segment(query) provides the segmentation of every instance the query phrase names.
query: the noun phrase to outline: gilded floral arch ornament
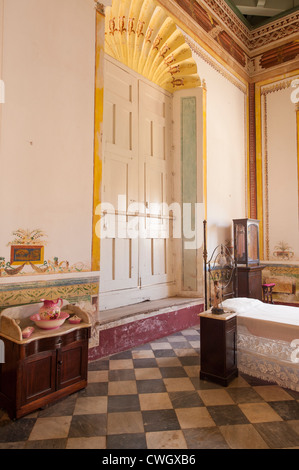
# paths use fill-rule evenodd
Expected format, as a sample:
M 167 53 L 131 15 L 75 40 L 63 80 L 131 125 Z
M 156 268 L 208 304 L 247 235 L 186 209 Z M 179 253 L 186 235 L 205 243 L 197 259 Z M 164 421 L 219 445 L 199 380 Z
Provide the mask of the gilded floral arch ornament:
M 201 81 L 197 73 L 197 65 L 192 56 L 192 52 L 183 35 L 174 22 L 154 0 L 113 0 L 112 5 L 105 8 L 105 52 L 114 58 L 169 92 L 173 92 L 180 89 L 193 88 L 201 85 Z

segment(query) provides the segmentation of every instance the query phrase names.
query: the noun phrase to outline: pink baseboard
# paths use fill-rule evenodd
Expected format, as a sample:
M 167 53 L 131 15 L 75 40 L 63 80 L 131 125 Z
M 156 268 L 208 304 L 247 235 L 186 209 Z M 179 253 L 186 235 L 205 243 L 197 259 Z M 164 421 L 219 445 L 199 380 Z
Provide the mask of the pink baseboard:
M 174 311 L 159 314 L 149 317 L 100 331 L 99 334 L 99 346 L 89 349 L 89 361 L 94 360 L 108 356 L 119 352 L 128 350 L 151 341 L 158 339 L 199 324 L 199 319 L 198 314 L 204 310 L 204 304 L 181 308 Z

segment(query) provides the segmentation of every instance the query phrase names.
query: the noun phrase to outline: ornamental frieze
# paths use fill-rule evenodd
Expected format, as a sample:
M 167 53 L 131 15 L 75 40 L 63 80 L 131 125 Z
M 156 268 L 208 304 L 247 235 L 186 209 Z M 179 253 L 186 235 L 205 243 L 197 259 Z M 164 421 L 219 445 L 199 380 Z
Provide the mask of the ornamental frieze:
M 299 30 L 299 13 L 295 12 L 251 30 L 232 10 L 224 0 L 172 0 L 168 3 L 176 4 L 187 13 L 198 26 L 227 53 L 242 67 L 245 72 L 249 75 L 295 60 L 299 54 L 298 32 Z M 268 49 L 270 44 L 274 46 L 279 43 L 288 39 L 289 43 Z M 258 52 L 258 56 L 254 56 L 254 52 Z M 162 0 L 160 3 L 165 4 Z

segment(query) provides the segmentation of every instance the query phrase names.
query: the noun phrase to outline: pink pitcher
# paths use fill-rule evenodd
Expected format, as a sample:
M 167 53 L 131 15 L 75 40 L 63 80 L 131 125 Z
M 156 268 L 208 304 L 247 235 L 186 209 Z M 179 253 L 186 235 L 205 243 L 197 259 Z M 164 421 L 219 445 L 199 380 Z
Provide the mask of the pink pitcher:
M 42 299 L 40 300 L 44 303 L 42 307 L 40 308 L 39 312 L 41 319 L 55 319 L 59 317 L 60 315 L 61 309 L 63 302 L 64 301 L 60 298 L 54 300 L 46 299 Z

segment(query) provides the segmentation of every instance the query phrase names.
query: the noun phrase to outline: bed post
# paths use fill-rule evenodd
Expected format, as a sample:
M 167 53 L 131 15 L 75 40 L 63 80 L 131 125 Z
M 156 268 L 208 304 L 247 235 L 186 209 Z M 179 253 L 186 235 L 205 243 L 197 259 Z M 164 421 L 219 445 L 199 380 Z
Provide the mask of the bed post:
M 206 229 L 207 221 L 205 220 L 203 221 L 204 233 L 204 247 L 203 251 L 204 265 L 204 286 L 205 304 L 205 310 L 207 310 L 207 250 L 206 233 Z

